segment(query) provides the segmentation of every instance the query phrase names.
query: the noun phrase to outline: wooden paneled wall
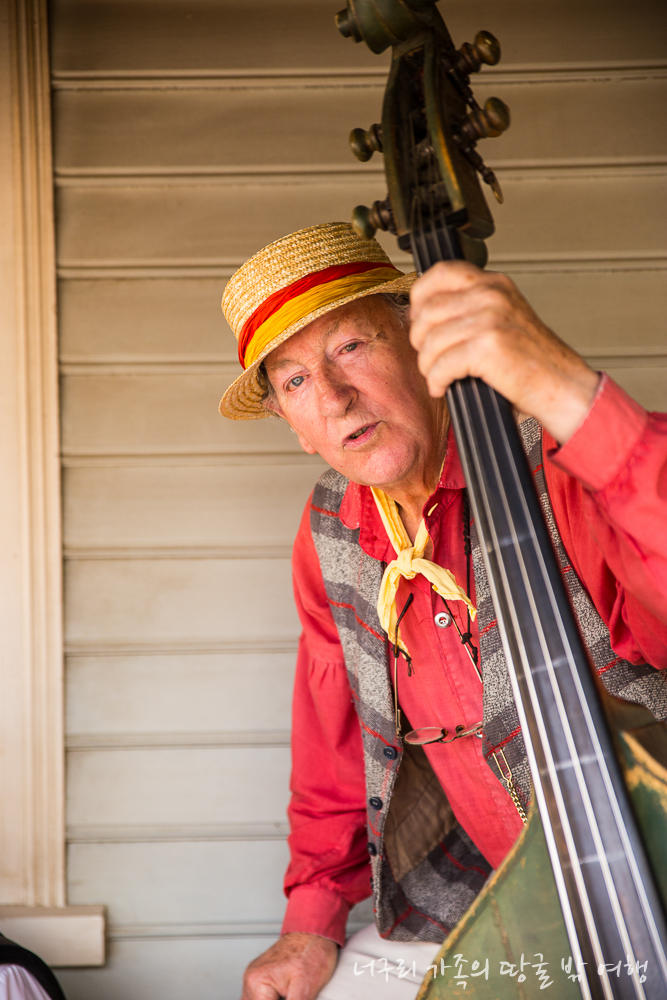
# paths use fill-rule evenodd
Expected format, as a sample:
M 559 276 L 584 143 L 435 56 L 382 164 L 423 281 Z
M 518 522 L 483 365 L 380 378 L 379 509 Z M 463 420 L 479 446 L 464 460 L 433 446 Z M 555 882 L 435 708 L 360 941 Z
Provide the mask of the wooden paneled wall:
M 300 453 L 291 432 L 274 420 L 233 424 L 218 417 L 217 400 L 238 369 L 234 342 L 218 311 L 225 280 L 252 251 L 298 227 L 349 217 L 351 206 L 385 195 L 380 162 L 358 165 L 346 148 L 348 131 L 378 119 L 387 63 L 337 35 L 332 15 L 343 0 L 218 0 L 54 0 L 51 17 L 57 205 L 68 676 L 69 901 L 108 904 L 111 941 L 107 968 L 62 973 L 69 1000 L 237 1000 L 243 965 L 275 937 L 283 911 L 290 685 L 298 628 L 291 597 L 289 551 L 304 501 L 323 464 Z M 666 288 L 667 61 L 664 2 L 609 0 L 442 0 L 442 10 L 458 43 L 486 27 L 502 39 L 504 61 L 480 80 L 477 93 L 505 98 L 514 115 L 510 132 L 485 146 L 505 188 L 506 204 L 495 210 L 498 232 L 490 243 L 491 263 L 513 275 L 543 317 L 564 337 L 651 407 L 667 408 Z M 395 262 L 410 266 L 387 240 Z

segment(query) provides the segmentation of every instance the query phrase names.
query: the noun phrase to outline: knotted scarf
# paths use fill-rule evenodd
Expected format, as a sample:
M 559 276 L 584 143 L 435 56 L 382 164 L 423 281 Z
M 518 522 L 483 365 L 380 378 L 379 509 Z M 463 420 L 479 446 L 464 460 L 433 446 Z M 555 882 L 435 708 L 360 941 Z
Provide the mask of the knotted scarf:
M 456 582 L 454 575 L 448 570 L 423 557 L 429 538 L 428 530 L 422 517 L 413 546 L 402 521 L 396 503 L 381 490 L 370 488 L 389 539 L 397 555 L 396 559 L 387 565 L 381 583 L 377 604 L 377 610 L 380 621 L 392 644 L 397 643 L 403 651 L 408 652 L 397 633 L 397 615 L 395 601 L 401 577 L 412 580 L 419 572 L 429 581 L 436 592 L 446 600 L 463 601 L 469 609 L 472 620 L 476 617 L 476 609 L 465 592 Z

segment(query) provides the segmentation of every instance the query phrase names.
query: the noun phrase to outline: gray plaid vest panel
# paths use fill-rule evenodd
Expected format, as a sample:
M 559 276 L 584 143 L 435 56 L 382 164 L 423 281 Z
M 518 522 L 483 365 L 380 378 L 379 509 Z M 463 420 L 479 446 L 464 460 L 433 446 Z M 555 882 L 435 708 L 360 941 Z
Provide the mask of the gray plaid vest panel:
M 403 753 L 401 741 L 395 734 L 388 640 L 377 615 L 376 604 L 385 564 L 366 555 L 359 542 L 359 529 L 348 529 L 338 517 L 349 480 L 331 469 L 320 478 L 313 493 L 310 516 L 312 534 L 320 562 L 325 589 L 341 643 L 363 742 L 367 800 L 378 796 L 384 804 L 380 811 L 367 806 L 367 820 L 376 923 L 381 936 L 395 940 L 422 940 L 440 943 L 469 907 L 489 875 L 491 867 L 459 824 L 414 868 L 397 881 L 382 847 L 384 824 Z M 645 665 L 635 667 L 612 652 L 607 629 L 568 562 L 555 522 L 546 487 L 541 456 L 541 430 L 535 420 L 523 421 L 520 430 L 555 548 L 577 619 L 593 664 L 611 693 L 646 705 L 657 718 L 667 718 L 667 689 L 663 673 Z M 531 792 L 530 772 L 479 543 L 473 522 L 471 532 L 479 629 L 480 662 L 484 685 L 483 752 L 489 764 L 500 779 L 492 754 L 502 747 L 520 799 L 527 805 Z

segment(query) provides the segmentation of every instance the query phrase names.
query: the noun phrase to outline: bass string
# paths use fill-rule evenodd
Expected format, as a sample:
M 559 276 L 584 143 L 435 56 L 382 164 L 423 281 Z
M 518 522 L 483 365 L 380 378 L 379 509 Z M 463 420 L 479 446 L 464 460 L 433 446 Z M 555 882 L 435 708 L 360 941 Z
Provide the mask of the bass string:
M 476 490 L 471 488 L 471 498 L 478 509 L 476 513 L 482 546 L 485 552 L 484 523 L 488 515 L 488 542 L 494 543 L 492 550 L 500 561 L 500 549 L 494 535 L 486 484 L 480 470 L 481 461 L 477 452 L 472 446 L 471 416 L 470 403 L 465 397 L 462 384 L 458 383 L 451 389 L 452 414 L 460 436 L 467 444 L 469 455 L 462 449 L 462 458 L 468 484 L 476 483 Z M 561 859 L 549 818 L 544 793 L 539 782 L 535 787 L 541 813 L 545 818 L 544 828 L 559 894 L 574 958 L 578 968 L 582 968 L 583 957 L 581 953 L 576 928 L 577 922 L 572 909 Z M 501 630 L 506 620 L 502 612 L 502 604 L 496 590 L 502 588 L 502 580 L 497 580 L 492 567 L 487 560 L 487 571 Z M 522 700 L 517 689 L 516 694 L 517 709 L 524 732 L 529 732 Z M 578 883 L 577 902 L 585 909 L 587 899 L 583 880 Z M 478 415 L 482 421 L 487 439 L 488 430 L 479 398 L 479 394 L 475 385 L 475 393 Z M 530 739 L 526 739 L 527 753 L 531 759 L 533 774 L 538 768 Z M 584 1000 L 592 1000 L 586 976 L 581 983 Z M 506 652 L 511 663 L 511 651 L 506 647 Z M 473 475 L 475 465 L 477 474 Z M 517 643 L 521 645 L 517 635 Z
M 414 121 L 410 121 L 409 131 L 413 189 L 411 216 L 412 244 L 416 263 L 422 272 L 437 260 L 448 259 L 446 240 L 441 238 L 440 230 L 447 231 L 447 222 L 442 199 L 437 197 L 438 185 L 442 183 L 434 154 L 427 157 L 425 186 L 420 185 L 418 157 Z M 633 952 L 626 924 L 621 912 L 598 825 L 593 812 L 586 810 L 592 834 L 600 847 L 599 856 L 604 872 L 609 901 L 619 938 L 624 942 L 629 959 Z M 582 877 L 579 885 L 588 904 L 589 917 L 586 921 L 594 953 L 602 957 L 601 947 L 590 909 L 590 903 Z M 576 749 L 572 755 L 578 789 L 582 799 L 590 799 Z M 580 861 L 562 797 L 558 795 L 561 800 L 560 818 L 565 820 L 570 832 L 570 853 L 575 859 L 581 876 Z M 557 708 L 563 731 L 570 730 L 562 699 L 557 698 Z M 539 542 L 530 518 L 528 519 L 531 541 L 539 555 Z M 644 991 L 636 976 L 632 976 L 638 1000 L 644 1000 Z M 551 669 L 550 680 L 556 696 L 557 683 L 549 657 L 548 650 L 544 650 Z M 539 619 L 532 602 L 529 602 L 536 631 L 540 633 Z M 509 513 L 508 500 L 502 481 L 498 478 L 503 494 L 503 503 Z M 605 974 L 605 995 L 612 999 L 611 987 Z M 572 651 L 568 648 L 567 653 L 571 668 L 576 670 L 572 657 Z M 558 622 L 561 635 L 565 636 L 562 620 Z M 428 136 L 425 145 L 428 150 Z
M 495 488 L 501 498 L 508 522 L 512 530 L 516 555 L 521 568 L 527 600 L 536 634 L 539 638 L 559 719 L 570 751 L 570 757 L 589 827 L 598 851 L 597 855 L 603 875 L 609 903 L 618 934 L 629 957 L 634 956 L 630 938 L 611 873 L 602 835 L 596 819 L 588 788 L 583 774 L 569 720 L 559 690 L 552 659 L 547 646 L 535 600 L 530 588 L 521 545 L 517 539 L 523 535 L 524 527 L 528 527 L 531 543 L 538 558 L 543 581 L 550 595 L 551 610 L 558 625 L 571 674 L 576 677 L 577 668 L 573 651 L 567 639 L 560 611 L 557 606 L 542 556 L 539 540 L 524 500 L 524 521 L 519 534 L 488 431 L 488 424 L 484 421 L 485 436 L 495 473 Z M 557 771 L 548 738 L 542 740 L 544 752 L 549 756 L 553 788 L 560 803 L 559 818 L 569 832 L 571 862 L 580 870 L 580 860 L 557 776 Z M 505 458 L 510 456 L 509 444 L 495 396 L 492 396 L 499 430 L 503 438 Z M 587 922 L 592 944 L 599 940 L 591 912 Z M 644 992 L 637 974 L 632 977 L 638 1000 L 644 1000 Z M 604 770 L 601 748 L 596 746 L 596 757 L 602 778 Z M 577 686 L 577 694 L 583 711 L 585 706 L 584 692 Z M 533 708 L 542 711 L 539 698 L 533 697 Z M 600 964 L 604 964 L 603 952 L 594 946 Z M 532 681 L 532 676 L 528 670 L 525 678 Z M 541 730 L 546 735 L 543 717 Z M 628 842 L 619 832 L 619 840 Z M 517 475 L 511 462 L 515 481 Z M 519 641 L 520 630 L 515 629 Z
M 580 795 L 582 799 L 590 829 L 597 848 L 609 904 L 619 937 L 628 956 L 633 955 L 633 949 L 617 895 L 600 832 L 592 807 L 589 792 L 581 768 L 576 748 L 572 747 L 570 753 Z M 591 944 L 599 964 L 604 964 L 603 954 L 581 868 L 575 840 L 556 773 L 552 753 L 547 741 L 548 755 L 551 759 L 552 786 L 559 802 L 559 819 L 570 835 L 566 836 L 571 862 L 576 859 L 573 870 Z M 437 198 L 437 180 L 434 156 L 429 161 L 429 182 L 426 189 L 430 242 L 424 232 L 423 213 L 420 213 L 421 231 L 431 245 L 429 249 L 434 252 L 439 229 L 446 224 L 441 200 Z M 545 646 L 538 613 L 533 601 L 529 600 L 535 629 L 540 638 L 545 660 L 550 668 L 550 679 L 562 728 L 567 735 L 570 728 L 564 706 L 560 698 L 548 650 Z M 499 475 L 496 480 L 503 490 L 503 502 L 516 537 L 516 528 L 510 516 L 508 500 L 502 485 L 502 480 Z M 539 553 L 539 543 L 530 519 L 527 518 L 534 547 Z M 636 980 L 635 984 L 638 1000 L 643 1000 L 644 993 L 640 983 Z M 442 242 L 438 239 L 439 258 L 443 260 Z M 610 985 L 607 980 L 605 992 L 611 998 Z M 563 636 L 562 621 L 559 621 L 559 630 Z M 568 660 L 572 661 L 572 652 L 568 649 Z
M 570 753 L 580 795 L 585 806 L 588 823 L 597 848 L 610 906 L 619 936 L 629 957 L 634 954 L 627 927 L 622 912 L 609 866 L 600 831 L 592 806 L 589 793 L 572 736 L 568 718 L 557 685 L 549 652 L 546 646 L 538 613 L 533 601 L 529 599 L 535 630 L 539 636 L 544 656 L 550 670 L 550 680 L 562 728 L 570 745 Z M 433 155 L 429 159 L 429 182 L 427 188 L 431 243 L 433 251 L 441 228 L 446 225 L 442 202 L 437 196 L 437 166 Z M 589 911 L 588 929 L 593 939 L 591 943 L 599 959 L 603 959 L 601 945 L 593 919 L 583 877 L 576 879 L 586 898 L 584 908 Z M 502 483 L 502 478 L 498 474 L 497 482 L 503 492 L 503 502 L 516 539 L 516 527 L 511 516 L 508 499 Z M 534 548 L 539 555 L 539 543 L 530 518 L 526 517 L 529 527 Z M 561 822 L 568 816 L 564 801 L 559 794 L 562 807 L 559 811 Z M 569 839 L 579 869 L 580 860 L 573 837 Z M 635 982 L 638 1000 L 643 1000 L 644 992 L 640 983 Z M 568 659 L 572 670 L 573 666 L 572 650 L 567 648 Z M 564 637 L 563 622 L 558 620 L 559 630 Z M 438 239 L 441 260 L 443 248 L 441 241 Z M 530 588 L 526 586 L 527 593 L 530 599 Z M 599 750 L 596 758 L 601 762 Z M 571 828 L 568 819 L 567 826 Z M 551 783 L 559 785 L 557 781 Z
M 413 223 L 418 223 L 417 235 L 420 246 L 427 249 L 429 259 L 422 262 L 428 267 L 438 259 L 445 259 L 442 242 L 439 238 L 439 228 L 448 226 L 441 200 L 437 198 L 437 185 L 439 178 L 435 156 L 429 156 L 426 171 L 426 184 L 421 188 L 419 181 L 416 145 L 413 131 L 411 130 L 412 159 L 416 194 L 413 200 Z M 578 870 L 578 879 L 575 875 L 580 902 L 585 912 L 585 920 L 593 948 L 599 965 L 602 958 L 602 949 L 592 917 L 592 911 L 579 863 L 574 866 Z M 569 853 L 578 859 L 574 838 L 572 834 L 569 839 Z M 604 990 L 606 996 L 605 1000 L 613 1000 L 613 996 L 609 993 L 609 982 Z M 558 813 L 564 812 L 568 828 L 567 814 L 562 807 Z M 425 226 L 425 215 L 429 224 Z M 498 482 L 502 485 L 502 480 L 498 476 Z
M 424 158 L 418 156 L 413 123 L 411 122 L 410 135 L 413 188 L 412 217 L 413 246 L 419 247 L 418 261 L 422 271 L 436 261 L 448 257 L 440 232 L 446 233 L 447 223 L 442 197 L 438 198 L 438 184 L 443 182 L 439 174 L 436 158 L 429 150 L 428 136 L 425 143 Z M 581 869 L 574 835 L 569 822 L 559 783 L 556 779 L 552 784 L 560 802 L 559 817 L 569 833 L 566 837 L 580 900 L 585 913 L 585 921 L 593 950 L 599 963 L 603 965 L 603 955 Z M 604 872 L 607 894 L 619 937 L 623 941 L 628 957 L 633 953 L 626 925 L 621 912 L 595 817 L 590 809 L 586 809 L 591 832 L 599 848 L 598 852 Z M 590 798 L 580 767 L 574 767 L 579 793 L 583 801 Z M 558 698 L 557 708 L 563 729 L 569 729 L 563 705 Z M 529 601 L 536 633 L 542 632 L 533 602 Z M 426 183 L 422 186 L 419 180 L 419 159 L 425 162 Z M 528 517 L 531 539 L 538 552 L 540 544 Z M 509 515 L 508 499 L 498 475 L 497 480 L 503 492 L 503 503 Z M 605 975 L 604 992 L 612 1000 L 609 981 Z M 552 776 L 556 778 L 552 755 L 548 747 L 552 765 Z M 643 1000 L 643 991 L 639 982 L 638 999 Z M 544 649 L 545 659 L 549 657 L 548 650 Z M 575 749 L 574 757 L 579 764 Z M 544 636 L 540 644 L 544 647 Z

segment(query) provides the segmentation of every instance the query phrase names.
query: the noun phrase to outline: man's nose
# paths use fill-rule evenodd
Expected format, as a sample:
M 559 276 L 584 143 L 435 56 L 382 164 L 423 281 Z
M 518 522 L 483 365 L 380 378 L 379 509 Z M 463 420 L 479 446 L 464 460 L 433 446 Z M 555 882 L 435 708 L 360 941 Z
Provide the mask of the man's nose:
M 317 374 L 317 387 L 323 416 L 332 417 L 343 416 L 347 411 L 351 403 L 356 398 L 357 392 L 341 370 L 334 366 L 325 366 Z

